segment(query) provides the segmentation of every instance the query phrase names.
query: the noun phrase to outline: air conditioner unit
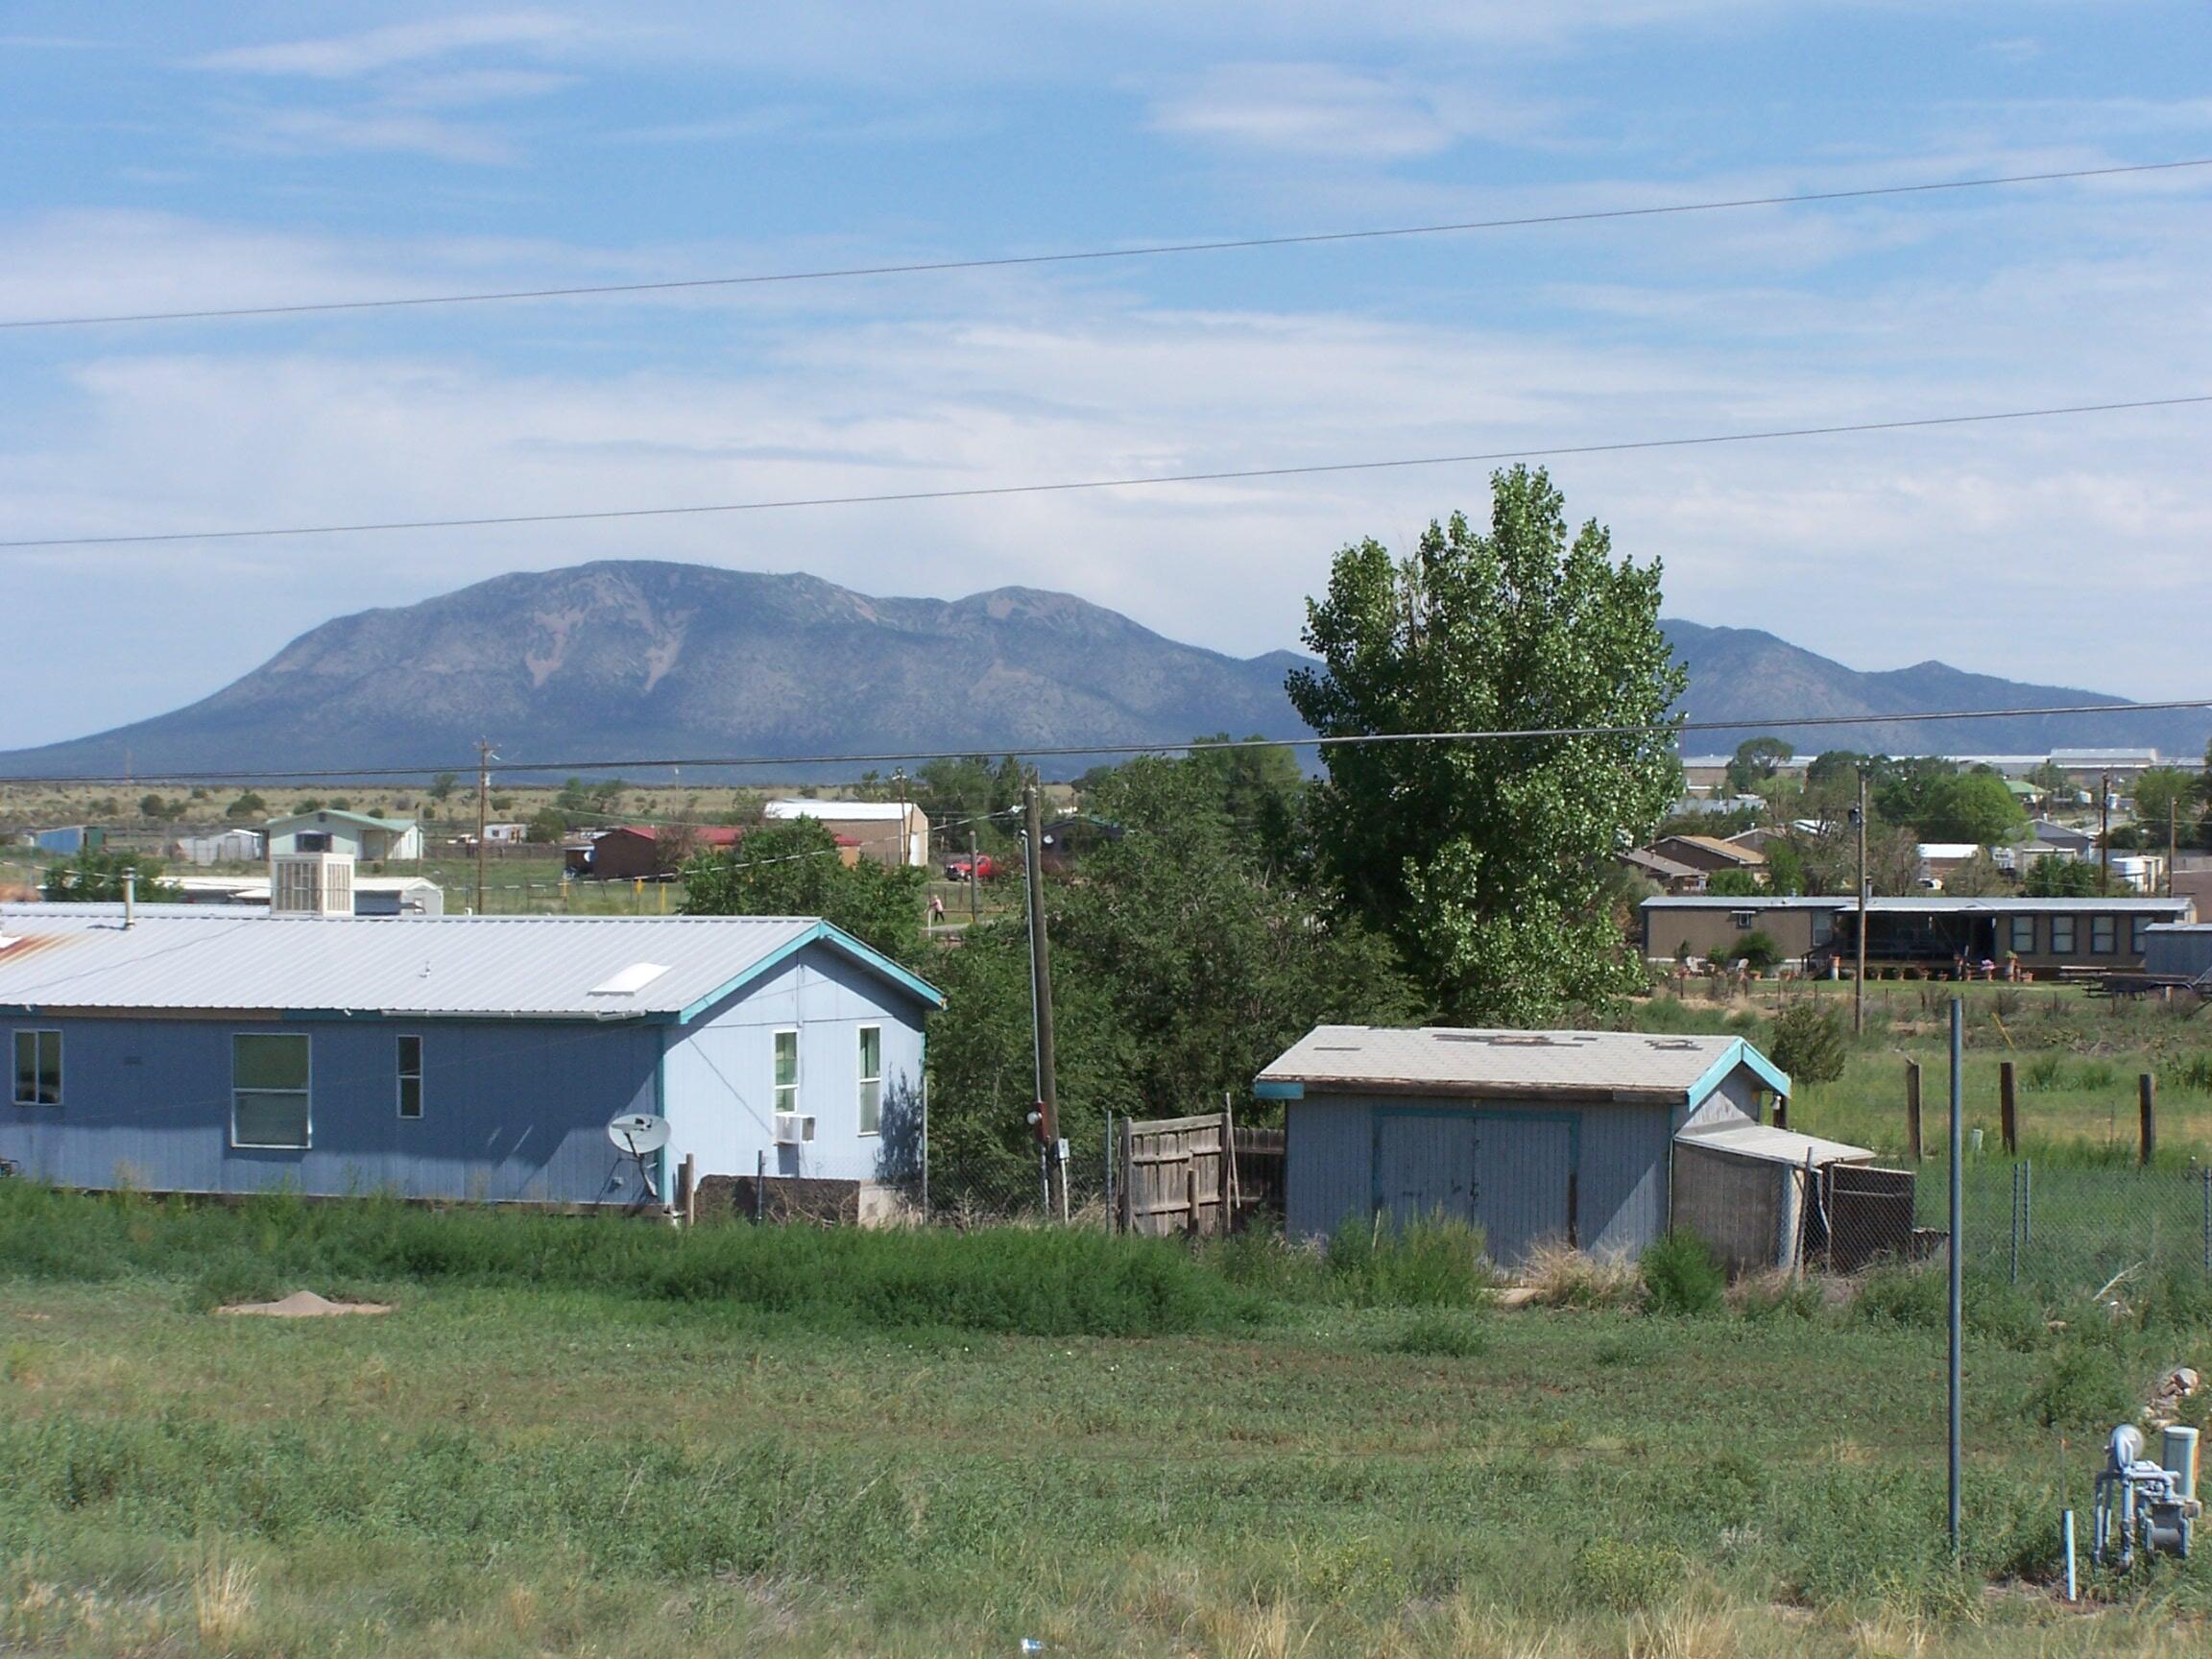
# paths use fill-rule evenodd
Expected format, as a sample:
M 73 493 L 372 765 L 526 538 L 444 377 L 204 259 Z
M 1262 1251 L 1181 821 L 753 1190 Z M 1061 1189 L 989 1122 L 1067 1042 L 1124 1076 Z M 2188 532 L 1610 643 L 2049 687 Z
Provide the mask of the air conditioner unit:
M 811 1115 L 777 1113 L 774 1119 L 774 1138 L 777 1144 L 791 1144 L 810 1142 L 815 1139 L 815 1118 Z

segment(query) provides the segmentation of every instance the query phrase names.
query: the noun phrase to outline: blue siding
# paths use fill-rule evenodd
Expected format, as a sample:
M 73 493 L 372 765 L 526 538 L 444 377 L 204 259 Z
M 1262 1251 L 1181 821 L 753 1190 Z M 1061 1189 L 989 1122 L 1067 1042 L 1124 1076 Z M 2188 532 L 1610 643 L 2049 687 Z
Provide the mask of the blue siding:
M 919 1011 L 911 998 L 836 951 L 818 944 L 807 947 L 775 972 L 672 1037 L 666 1070 L 666 1112 L 674 1131 L 670 1162 L 695 1154 L 702 1173 L 753 1174 L 764 1150 L 771 1174 L 895 1183 L 918 1155 L 924 1046 Z M 808 1144 L 778 1146 L 773 1142 L 774 1032 L 796 1027 L 800 1032 L 800 1109 L 816 1118 L 816 1140 Z M 870 1024 L 881 1030 L 883 1130 L 865 1136 L 859 1129 L 859 1031 Z
M 862 1180 L 896 1179 L 919 1153 L 923 1011 L 913 998 L 828 947 L 815 944 L 688 1025 L 622 1021 L 77 1018 L 10 1019 L 0 1028 L 63 1031 L 63 1100 L 57 1106 L 15 1106 L 0 1095 L 0 1153 L 40 1180 L 95 1190 L 126 1185 L 153 1191 L 238 1192 L 286 1187 L 313 1196 L 392 1191 L 408 1197 L 564 1203 L 628 1202 L 642 1192 L 638 1169 L 607 1142 L 605 1124 L 620 1113 L 661 1112 L 676 1131 L 660 1174 L 664 1193 L 684 1154 L 696 1154 L 700 1174 L 753 1174 L 760 1147 L 778 1173 Z M 311 1041 L 311 1146 L 303 1151 L 231 1148 L 231 1038 L 239 1032 L 305 1033 Z M 816 1116 L 819 1139 L 807 1147 L 772 1147 L 772 1031 L 796 1025 L 801 1031 L 800 1110 Z M 885 1133 L 858 1133 L 858 1029 L 881 1027 Z M 424 1113 L 416 1120 L 397 1116 L 397 1038 L 421 1038 Z
M 0 1106 L 0 1155 L 19 1160 L 29 1174 L 67 1186 L 204 1192 L 250 1191 L 286 1186 L 314 1196 L 393 1190 L 413 1197 L 563 1202 L 621 1201 L 637 1192 L 634 1166 L 616 1157 L 603 1127 L 615 1114 L 652 1110 L 656 1028 L 520 1022 L 243 1021 L 77 1018 L 36 1022 L 64 1032 L 63 1100 L 55 1107 Z M 231 1148 L 231 1037 L 240 1031 L 306 1034 L 310 1040 L 312 1144 L 306 1151 Z M 397 1036 L 422 1038 L 424 1115 L 407 1121 L 397 1116 Z
M 1326 1234 L 1349 1215 L 1366 1218 L 1380 1212 L 1401 1217 L 1440 1210 L 1483 1224 L 1499 1260 L 1513 1262 L 1536 1243 L 1568 1232 L 1568 1177 L 1574 1177 L 1575 1239 L 1592 1252 L 1637 1252 L 1666 1230 L 1671 1115 L 1662 1106 L 1545 1104 L 1431 1097 L 1309 1095 L 1286 1106 L 1286 1229 L 1294 1237 Z

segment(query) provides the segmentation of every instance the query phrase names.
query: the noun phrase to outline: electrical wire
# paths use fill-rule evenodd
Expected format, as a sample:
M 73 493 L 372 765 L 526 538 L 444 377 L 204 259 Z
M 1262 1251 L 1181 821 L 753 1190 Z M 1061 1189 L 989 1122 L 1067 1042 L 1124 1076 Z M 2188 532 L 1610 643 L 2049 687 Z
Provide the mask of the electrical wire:
M 661 280 L 132 313 L 0 319 L 0 329 L 22 330 L 194 321 L 211 321 L 669 292 L 1090 262 L 1395 239 L 1865 200 L 2187 170 L 2212 166 L 2210 157 L 1815 191 L 1398 227 L 1149 244 L 1129 247 Z
M 1234 482 L 1631 452 L 1850 435 L 2212 404 L 2212 393 L 2145 398 L 1579 445 L 1549 445 L 1480 452 L 1178 473 L 704 504 L 491 515 L 457 517 L 3 540 L 0 550 L 25 550 L 465 529 L 749 513 L 1096 492 L 1186 484 Z
M 1135 755 L 1189 755 L 1269 748 L 1314 749 L 1404 743 L 1498 741 L 1592 736 L 1668 736 L 1698 732 L 1816 730 L 1835 727 L 2080 715 L 2107 715 L 2212 709 L 2212 696 L 2176 700 L 2055 705 L 1989 709 L 1906 710 L 1799 716 L 1741 715 L 1720 719 L 1637 724 L 1358 733 L 1172 742 L 1138 739 L 1099 744 L 1016 747 L 1003 751 L 1019 758 L 1097 757 Z M 750 768 L 876 764 L 900 761 L 962 760 L 1001 750 L 995 744 L 950 750 L 763 756 L 694 756 L 500 762 L 489 769 L 497 775 L 618 771 L 666 767 Z M 408 779 L 434 775 L 450 768 L 435 764 L 348 769 L 137 772 L 129 778 L 118 774 L 22 774 L 0 776 L 0 786 L 216 782 L 228 783 Z

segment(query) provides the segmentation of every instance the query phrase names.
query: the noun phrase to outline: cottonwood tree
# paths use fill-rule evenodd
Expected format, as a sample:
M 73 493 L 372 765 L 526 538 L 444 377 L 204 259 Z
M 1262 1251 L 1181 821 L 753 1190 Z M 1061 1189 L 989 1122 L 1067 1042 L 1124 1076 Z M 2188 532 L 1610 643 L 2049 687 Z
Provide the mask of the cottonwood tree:
M 910 866 L 889 867 L 865 858 L 845 866 L 833 834 L 815 819 L 804 817 L 749 831 L 729 854 L 705 854 L 691 858 L 682 871 L 686 892 L 681 910 L 687 915 L 818 916 L 908 967 L 918 967 L 925 953 L 922 915 L 926 872 Z
M 1569 1003 L 1603 1001 L 1638 983 L 1604 904 L 1604 865 L 1620 848 L 1644 840 L 1671 803 L 1672 706 L 1687 682 L 1659 628 L 1660 566 L 1615 560 L 1608 533 L 1593 520 L 1569 540 L 1562 497 L 1544 470 L 1517 468 L 1494 475 L 1490 530 L 1479 534 L 1461 515 L 1431 526 L 1403 564 L 1371 539 L 1337 555 L 1326 597 L 1309 603 L 1305 640 L 1324 665 L 1288 676 L 1289 698 L 1313 731 L 1327 737 L 1476 730 L 1630 728 L 1581 735 L 1340 745 L 1324 750 L 1328 773 L 1309 803 L 1319 856 L 1345 907 L 1389 936 L 1422 986 L 1451 1019 L 1527 1024 L 1556 1018 Z

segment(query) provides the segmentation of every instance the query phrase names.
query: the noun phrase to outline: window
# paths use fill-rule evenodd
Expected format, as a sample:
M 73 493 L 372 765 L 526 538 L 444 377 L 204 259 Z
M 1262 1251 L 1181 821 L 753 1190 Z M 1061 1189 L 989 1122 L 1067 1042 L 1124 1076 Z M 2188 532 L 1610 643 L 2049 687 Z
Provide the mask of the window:
M 2033 952 L 2035 946 L 2035 918 L 2032 915 L 2015 915 L 2009 919 L 2009 951 L 2018 954 L 2029 954 Z
M 59 1105 L 61 1100 L 61 1032 L 49 1030 L 18 1030 L 13 1033 L 13 1102 L 18 1105 Z
M 799 1032 L 792 1029 L 777 1031 L 774 1036 L 774 1112 L 779 1113 L 796 1113 L 799 1109 Z
M 2147 938 L 2146 930 L 2151 919 L 2145 916 L 2137 916 L 2131 920 L 2129 953 L 2140 956 L 2146 951 Z
M 2050 920 L 2050 952 L 2055 955 L 2072 954 L 2076 949 L 2076 917 L 2064 915 L 2055 915 Z
M 2117 919 L 2109 914 L 2093 916 L 2091 926 L 2091 951 L 2097 954 L 2111 954 L 2116 952 Z
M 233 1111 L 232 1146 L 278 1149 L 306 1149 L 310 1143 L 310 1038 L 304 1034 L 235 1034 L 233 1038 Z
M 1731 913 L 1731 918 L 1734 925 L 1739 930 L 1749 930 L 1755 926 L 1757 920 L 1757 913 L 1750 910 L 1738 910 Z
M 865 1026 L 858 1029 L 858 1133 L 865 1135 L 878 1134 L 880 1130 L 881 1094 L 881 1029 L 876 1026 Z
M 420 1036 L 402 1035 L 397 1039 L 397 1112 L 401 1119 L 420 1119 L 422 1115 L 422 1040 Z

